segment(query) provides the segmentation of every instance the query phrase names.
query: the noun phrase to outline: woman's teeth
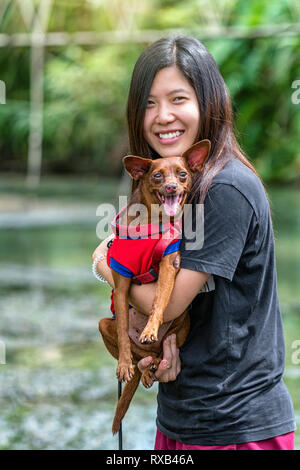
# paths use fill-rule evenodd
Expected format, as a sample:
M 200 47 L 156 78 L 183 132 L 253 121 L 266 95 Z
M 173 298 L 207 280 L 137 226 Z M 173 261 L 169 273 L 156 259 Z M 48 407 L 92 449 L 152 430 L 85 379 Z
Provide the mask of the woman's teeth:
M 185 132 L 183 131 L 177 131 L 175 132 L 163 134 L 159 133 L 159 138 L 164 139 L 171 139 L 179 136 L 183 134 Z

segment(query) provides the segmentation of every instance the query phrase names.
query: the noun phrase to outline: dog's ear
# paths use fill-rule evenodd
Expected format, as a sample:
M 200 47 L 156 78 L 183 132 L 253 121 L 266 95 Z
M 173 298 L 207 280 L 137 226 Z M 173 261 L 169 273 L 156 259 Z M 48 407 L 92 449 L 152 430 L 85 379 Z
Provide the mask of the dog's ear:
M 188 150 L 184 152 L 182 156 L 186 161 L 190 169 L 195 172 L 200 171 L 203 169 L 205 163 L 209 156 L 211 145 L 209 140 L 205 139 L 205 140 L 200 141 L 191 146 Z
M 147 173 L 152 163 L 152 160 L 150 159 L 140 157 L 131 155 L 123 157 L 123 164 L 126 170 L 131 176 L 133 179 L 137 180 L 142 177 L 145 173 Z

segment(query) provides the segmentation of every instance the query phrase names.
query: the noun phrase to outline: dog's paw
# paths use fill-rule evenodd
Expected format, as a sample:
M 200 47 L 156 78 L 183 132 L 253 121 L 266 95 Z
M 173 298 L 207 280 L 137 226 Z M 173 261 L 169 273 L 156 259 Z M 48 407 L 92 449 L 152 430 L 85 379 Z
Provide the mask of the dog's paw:
M 154 343 L 158 341 L 158 330 L 159 329 L 147 326 L 146 326 L 142 333 L 141 334 L 139 340 L 142 344 L 150 344 Z
M 133 364 L 122 363 L 118 363 L 116 374 L 117 379 L 121 382 L 128 382 L 133 378 L 134 374 L 134 369 L 132 365 Z
M 156 370 L 157 371 L 159 364 L 162 360 L 160 358 L 156 358 L 152 360 L 152 361 L 143 373 L 141 379 L 142 382 L 145 388 L 150 388 L 157 379 L 155 375 Z
M 144 373 L 141 378 L 142 383 L 145 388 L 151 388 L 155 380 L 156 380 L 155 377 L 147 373 Z

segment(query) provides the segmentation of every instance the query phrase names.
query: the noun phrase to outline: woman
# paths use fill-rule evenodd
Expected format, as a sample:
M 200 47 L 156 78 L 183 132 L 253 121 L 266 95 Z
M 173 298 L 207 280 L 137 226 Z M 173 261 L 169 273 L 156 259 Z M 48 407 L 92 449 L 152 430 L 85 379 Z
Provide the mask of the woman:
M 179 156 L 194 143 L 207 138 L 212 144 L 210 156 L 203 170 L 194 180 L 189 202 L 204 203 L 204 242 L 202 247 L 189 249 L 185 237 L 181 244 L 181 268 L 177 276 L 173 293 L 164 315 L 165 322 L 174 319 L 190 306 L 191 327 L 189 335 L 179 354 L 174 336 L 164 342 L 164 358 L 156 375 L 159 381 L 156 449 L 293 449 L 294 414 L 290 397 L 282 379 L 284 367 L 284 341 L 277 293 L 273 233 L 268 200 L 259 177 L 239 147 L 233 132 L 231 101 L 223 79 L 212 56 L 198 40 L 186 36 L 158 40 L 142 53 L 133 72 L 127 107 L 127 116 L 131 154 L 154 158 Z M 149 314 L 154 297 L 155 283 L 131 286 L 130 302 L 140 313 Z M 113 286 L 111 274 L 103 259 L 96 267 Z M 93 257 L 106 252 L 106 242 L 102 242 Z M 145 358 L 139 364 L 141 371 L 152 358 Z

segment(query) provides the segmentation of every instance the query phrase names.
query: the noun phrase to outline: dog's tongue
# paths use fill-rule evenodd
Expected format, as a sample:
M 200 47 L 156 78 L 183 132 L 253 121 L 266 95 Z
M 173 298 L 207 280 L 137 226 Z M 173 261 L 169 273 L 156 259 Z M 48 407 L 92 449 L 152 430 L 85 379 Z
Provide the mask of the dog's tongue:
M 179 196 L 175 195 L 177 196 L 169 196 L 165 197 L 165 201 L 163 205 L 166 215 L 170 216 L 175 216 L 177 213 L 180 207 L 179 202 Z

